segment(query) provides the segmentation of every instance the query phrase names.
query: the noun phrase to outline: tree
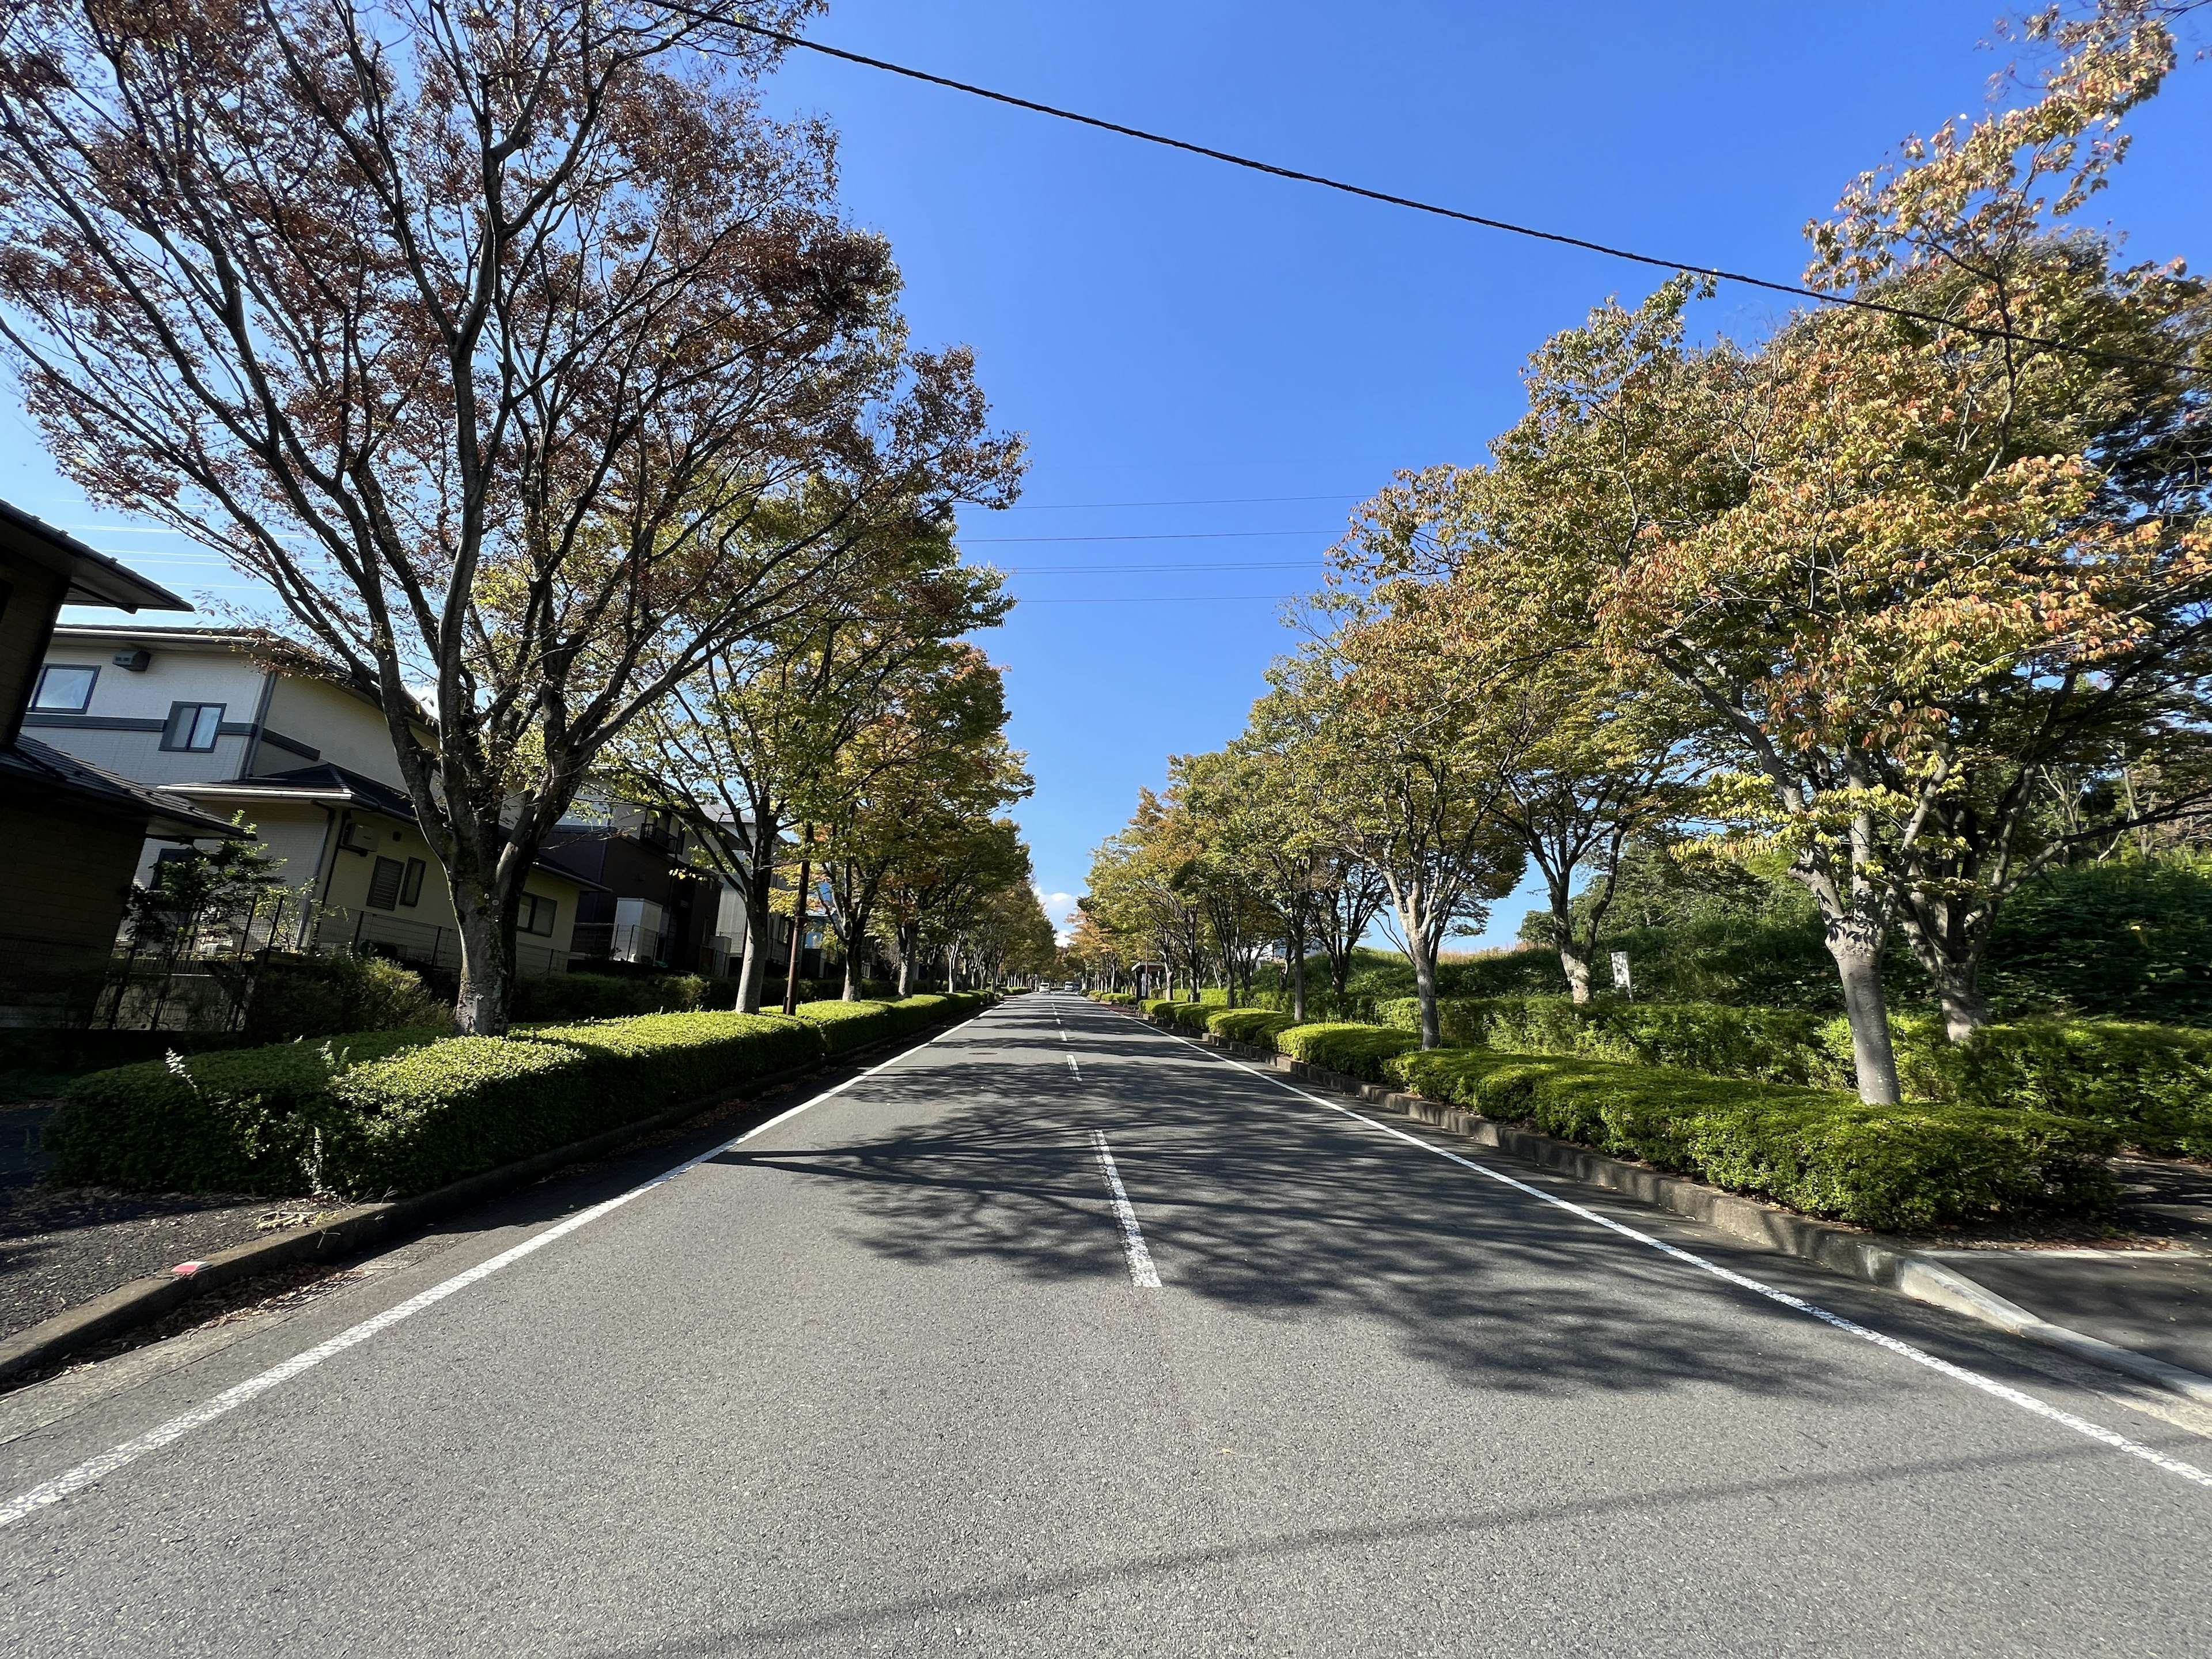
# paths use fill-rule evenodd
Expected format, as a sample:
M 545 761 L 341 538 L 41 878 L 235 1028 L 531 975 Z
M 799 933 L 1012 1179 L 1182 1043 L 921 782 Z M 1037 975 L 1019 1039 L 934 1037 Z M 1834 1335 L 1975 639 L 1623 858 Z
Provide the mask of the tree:
M 888 247 L 837 218 L 829 131 L 765 118 L 755 90 L 775 50 L 741 24 L 796 22 L 809 0 L 568 0 L 459 10 L 420 0 L 368 8 L 317 0 L 156 0 L 147 5 L 57 3 L 11 9 L 0 35 L 0 332 L 48 443 L 88 495 L 170 525 L 273 586 L 295 629 L 383 710 L 411 804 L 448 878 L 464 956 L 458 1030 L 503 1030 L 521 884 L 541 845 L 609 743 L 714 654 L 841 580 L 883 526 L 934 524 L 952 499 L 1003 501 L 1018 469 L 1018 445 L 990 437 L 968 356 L 907 350 Z
M 830 819 L 866 785 L 868 767 L 847 768 L 839 784 L 843 756 L 865 733 L 893 717 L 900 696 L 937 677 L 974 690 L 982 681 L 960 678 L 981 660 L 959 637 L 996 623 L 1008 609 L 996 573 L 962 566 L 946 535 L 901 538 L 894 548 L 878 549 L 867 586 L 822 599 L 783 624 L 720 653 L 663 703 L 647 712 L 617 748 L 605 772 L 611 787 L 631 799 L 665 808 L 687 826 L 700 855 L 741 893 L 748 916 L 737 1007 L 757 1012 L 775 908 L 775 878 L 786 834 L 811 815 Z
M 1000 735 L 1006 718 L 1000 672 L 972 647 L 962 644 L 919 659 L 884 685 L 880 711 L 843 749 L 812 793 L 811 818 L 824 834 L 818 850 L 826 913 L 845 947 L 844 997 L 856 998 L 859 963 L 870 942 L 875 908 L 884 884 L 915 852 L 915 826 L 934 820 L 972 821 L 1027 796 L 1032 782 Z
M 1319 819 L 1346 853 L 1376 869 L 1388 887 L 1402 947 L 1414 969 L 1424 1049 L 1441 1043 L 1437 981 L 1437 958 L 1447 937 L 1472 931 L 1492 902 L 1513 890 L 1525 865 L 1521 850 L 1500 830 L 1496 811 L 1505 788 L 1507 751 L 1498 745 L 1496 725 L 1472 719 L 1469 704 L 1449 693 L 1447 665 L 1409 643 L 1386 617 L 1349 622 L 1310 652 L 1278 666 L 1270 678 L 1324 709 L 1316 743 Z

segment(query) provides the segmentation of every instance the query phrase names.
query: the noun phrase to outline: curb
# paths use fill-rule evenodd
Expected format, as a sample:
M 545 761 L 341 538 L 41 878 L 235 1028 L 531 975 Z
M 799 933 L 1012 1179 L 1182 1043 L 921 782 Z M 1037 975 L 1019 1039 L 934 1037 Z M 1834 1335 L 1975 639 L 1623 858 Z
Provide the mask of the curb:
M 137 1279 L 0 1341 L 0 1382 L 151 1322 L 205 1291 L 299 1261 L 332 1260 L 355 1255 L 385 1238 L 541 1178 L 570 1164 L 594 1159 L 664 1128 L 673 1127 L 715 1106 L 763 1095 L 833 1067 L 841 1068 L 967 1023 L 959 1019 L 771 1073 L 675 1105 L 651 1116 L 406 1199 L 369 1203 L 343 1210 L 317 1225 L 212 1254 L 187 1273 L 176 1270 Z
M 2212 1377 L 2043 1319 L 1927 1254 L 1885 1244 L 1848 1228 L 1768 1206 L 1762 1202 L 1421 1097 L 1396 1091 L 1207 1032 L 1196 1041 L 1298 1081 L 1404 1115 L 1574 1179 L 1709 1224 L 1744 1243 L 1886 1288 L 2166 1389 L 2203 1406 L 2212 1407 Z M 1131 1013 L 1150 1029 L 1184 1035 Z

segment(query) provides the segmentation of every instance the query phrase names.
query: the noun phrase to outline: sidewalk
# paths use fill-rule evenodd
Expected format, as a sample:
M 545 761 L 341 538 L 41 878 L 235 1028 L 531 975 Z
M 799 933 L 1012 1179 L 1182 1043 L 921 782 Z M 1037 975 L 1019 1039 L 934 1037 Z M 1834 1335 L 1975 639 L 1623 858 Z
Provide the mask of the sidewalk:
M 2028 1248 L 1936 1249 L 1923 1251 L 2042 1318 L 2212 1376 L 2212 1165 L 2125 1158 L 2114 1164 L 2125 1194 L 2114 1221 L 2134 1237 L 2125 1248 Z

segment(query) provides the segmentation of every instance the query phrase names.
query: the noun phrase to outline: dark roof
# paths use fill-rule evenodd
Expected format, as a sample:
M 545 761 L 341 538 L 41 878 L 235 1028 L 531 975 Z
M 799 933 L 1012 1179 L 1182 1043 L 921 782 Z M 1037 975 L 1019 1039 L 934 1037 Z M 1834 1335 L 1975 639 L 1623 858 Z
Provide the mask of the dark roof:
M 0 784 L 14 791 L 32 791 L 41 796 L 59 797 L 118 814 L 145 818 L 149 836 L 252 839 L 232 823 L 204 812 L 185 799 L 106 771 L 32 738 L 22 738 L 11 748 L 0 748 Z
M 15 532 L 5 538 L 15 551 L 37 563 L 66 574 L 71 581 L 64 603 L 105 606 L 135 612 L 142 609 L 191 611 L 193 605 L 72 536 L 0 499 L 0 531 Z

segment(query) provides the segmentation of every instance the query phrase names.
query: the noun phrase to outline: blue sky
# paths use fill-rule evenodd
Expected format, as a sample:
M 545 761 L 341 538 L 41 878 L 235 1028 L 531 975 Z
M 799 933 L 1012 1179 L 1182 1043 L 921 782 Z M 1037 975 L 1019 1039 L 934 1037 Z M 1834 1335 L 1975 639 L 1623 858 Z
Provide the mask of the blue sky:
M 1473 459 L 1520 408 L 1516 368 L 1534 345 L 1610 294 L 1641 295 L 1660 273 L 1284 183 L 799 52 L 770 88 L 775 107 L 829 116 L 843 132 L 843 194 L 855 219 L 889 235 L 905 273 L 916 343 L 969 343 L 1001 422 L 1028 434 L 1034 460 L 1021 507 L 964 523 L 969 553 L 1008 568 L 1023 603 L 988 646 L 1007 669 L 1014 743 L 1028 751 L 1038 789 L 1018 810 L 1047 895 L 1079 894 L 1091 848 L 1126 819 L 1139 787 L 1161 781 L 1167 755 L 1216 747 L 1239 730 L 1268 659 L 1291 644 L 1276 602 L 1317 584 L 1322 554 L 1356 503 L 1400 467 Z M 1863 0 L 1846 9 L 1781 3 L 1455 4 L 1378 0 L 1354 9 L 1291 0 L 1121 0 L 1110 6 L 991 0 L 839 0 L 812 30 L 823 41 L 1206 143 L 1483 214 L 1791 280 L 1803 264 L 1802 226 L 1906 134 L 1984 104 L 1994 0 Z M 2200 161 L 2212 150 L 2212 66 L 2187 64 L 2136 123 L 2136 152 L 2088 217 L 2126 228 L 2137 257 L 2196 256 L 2211 248 Z M 0 424 L 0 493 L 57 523 L 126 527 L 117 514 L 86 508 L 12 408 Z M 187 593 L 229 577 L 161 538 L 117 527 L 84 533 Z M 1709 328 L 1755 334 L 1777 316 L 1777 299 L 1726 289 L 1702 313 Z M 1530 896 L 1500 903 L 1492 934 L 1510 939 Z

